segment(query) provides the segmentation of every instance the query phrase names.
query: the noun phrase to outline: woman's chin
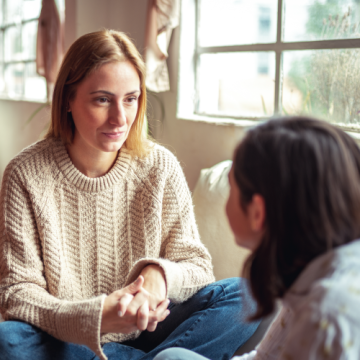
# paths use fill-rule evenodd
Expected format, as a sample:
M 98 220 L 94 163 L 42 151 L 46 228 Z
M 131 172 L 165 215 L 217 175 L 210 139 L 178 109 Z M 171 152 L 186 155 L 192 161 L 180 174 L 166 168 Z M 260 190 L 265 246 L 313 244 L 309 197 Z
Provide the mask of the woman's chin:
M 124 144 L 125 141 L 118 141 L 116 142 L 112 142 L 102 143 L 100 147 L 99 147 L 102 151 L 107 152 L 115 152 L 119 151 Z

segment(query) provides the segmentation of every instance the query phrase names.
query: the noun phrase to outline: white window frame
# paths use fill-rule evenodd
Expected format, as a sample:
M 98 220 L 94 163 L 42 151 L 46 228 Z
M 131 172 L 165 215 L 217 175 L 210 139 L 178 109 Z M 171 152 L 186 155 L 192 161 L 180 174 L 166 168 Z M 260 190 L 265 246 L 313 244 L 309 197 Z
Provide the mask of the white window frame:
M 217 46 L 203 47 L 199 45 L 198 38 L 198 0 L 182 0 L 181 15 L 181 23 L 178 91 L 177 117 L 182 119 L 195 120 L 220 123 L 229 123 L 247 125 L 253 124 L 255 120 L 262 120 L 269 117 L 230 116 L 217 114 L 215 115 L 208 114 L 205 116 L 197 112 L 198 103 L 197 94 L 197 65 L 201 54 L 208 54 L 228 52 L 253 52 L 274 51 L 276 56 L 274 110 L 274 116 L 282 115 L 282 101 L 281 97 L 282 93 L 281 84 L 282 55 L 284 51 L 311 50 L 346 49 L 355 48 L 360 48 L 360 39 L 342 39 L 294 42 L 282 42 L 283 28 L 283 12 L 284 0 L 278 0 L 277 19 L 277 27 L 276 42 L 271 43 L 225 46 Z M 341 128 L 347 131 L 351 131 L 360 132 L 360 130 L 349 127 L 341 126 Z
M 22 28 L 25 24 L 36 21 L 38 24 L 39 17 L 23 20 L 17 23 L 17 22 L 10 23 L 0 26 L 0 31 L 2 34 L 2 38 L 1 36 L 2 42 L 1 46 L 2 52 L 2 61 L 0 62 L 3 66 L 2 71 L 2 75 L 5 82 L 5 69 L 8 65 L 15 64 L 23 64 L 25 65 L 29 63 L 36 63 L 36 58 L 32 59 L 25 59 L 19 60 L 5 61 L 5 32 L 8 28 L 15 27 L 20 27 L 20 34 L 22 34 Z M 21 96 L 14 97 L 10 97 L 4 94 L 0 94 L 0 99 L 3 100 L 26 101 L 30 102 L 45 103 L 48 101 L 45 97 L 43 100 L 38 99 L 28 98 L 24 95 L 24 88 Z M 6 2 L 12 0 L 3 0 L 2 5 L 2 13 L 5 14 Z M 22 47 L 22 35 L 20 39 Z

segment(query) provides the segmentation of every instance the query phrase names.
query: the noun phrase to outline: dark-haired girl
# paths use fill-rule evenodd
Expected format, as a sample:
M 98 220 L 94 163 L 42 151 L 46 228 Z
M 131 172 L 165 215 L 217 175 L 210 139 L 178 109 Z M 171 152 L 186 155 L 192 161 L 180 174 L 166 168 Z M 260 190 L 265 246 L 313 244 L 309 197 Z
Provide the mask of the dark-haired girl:
M 272 120 L 250 130 L 235 151 L 233 166 L 229 176 L 231 190 L 226 209 L 229 221 L 238 245 L 254 250 L 246 265 L 253 295 L 259 305 L 252 319 L 256 319 L 269 314 L 274 310 L 277 298 L 281 301 L 282 309 L 257 349 L 236 359 L 240 360 L 259 359 L 309 360 L 322 359 L 360 359 L 360 155 L 360 151 L 356 143 L 349 135 L 329 124 L 309 118 L 298 117 Z M 199 360 L 203 357 L 182 349 L 168 349 L 157 356 L 155 360 L 174 359 Z

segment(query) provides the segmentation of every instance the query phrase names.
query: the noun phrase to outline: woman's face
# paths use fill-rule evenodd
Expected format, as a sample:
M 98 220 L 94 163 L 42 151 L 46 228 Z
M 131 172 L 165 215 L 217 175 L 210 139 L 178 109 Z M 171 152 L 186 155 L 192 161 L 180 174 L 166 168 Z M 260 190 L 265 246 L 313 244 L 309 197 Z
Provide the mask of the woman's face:
M 253 250 L 257 248 L 261 241 L 263 234 L 263 225 L 265 217 L 265 207 L 263 198 L 259 195 L 254 195 L 252 200 L 248 205 L 245 212 L 240 204 L 241 194 L 234 177 L 233 167 L 229 174 L 230 192 L 226 206 L 226 212 L 230 226 L 234 234 L 236 243 L 240 246 Z
M 140 94 L 140 81 L 139 76 L 134 66 L 128 61 L 114 62 L 105 64 L 93 72 L 80 83 L 77 88 L 75 97 L 69 103 L 69 111 L 71 111 L 75 126 L 75 133 L 73 145 L 77 147 L 81 146 L 84 150 L 106 152 L 114 152 L 119 150 L 126 140 L 132 125 L 136 117 L 138 108 L 138 101 Z

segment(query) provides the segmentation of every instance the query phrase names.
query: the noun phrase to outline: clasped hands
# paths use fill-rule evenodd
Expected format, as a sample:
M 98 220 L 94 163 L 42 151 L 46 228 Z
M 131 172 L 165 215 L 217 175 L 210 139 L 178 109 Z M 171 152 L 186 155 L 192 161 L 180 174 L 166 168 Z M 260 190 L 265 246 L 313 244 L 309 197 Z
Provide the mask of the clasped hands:
M 115 291 L 105 298 L 102 316 L 101 333 L 120 333 L 127 334 L 139 330 L 155 331 L 158 323 L 162 321 L 169 315 L 170 311 L 167 309 L 169 301 L 166 297 L 166 283 L 163 270 L 158 265 L 149 265 L 144 268 L 139 276 L 134 282 L 122 289 Z

